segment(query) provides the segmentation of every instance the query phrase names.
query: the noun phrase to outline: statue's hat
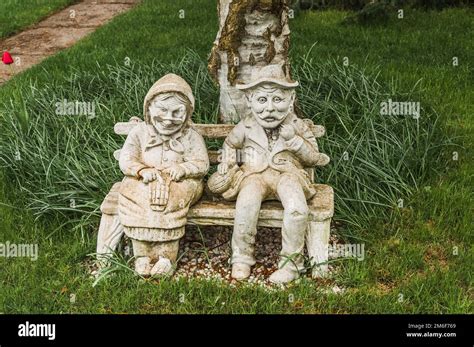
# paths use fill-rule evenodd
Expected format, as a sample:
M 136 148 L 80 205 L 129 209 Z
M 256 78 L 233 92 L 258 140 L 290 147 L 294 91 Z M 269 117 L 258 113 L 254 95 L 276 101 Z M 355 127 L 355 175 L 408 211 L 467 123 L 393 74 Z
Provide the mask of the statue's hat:
M 176 92 L 180 93 L 186 97 L 189 101 L 191 105 L 192 110 L 194 110 L 195 102 L 191 87 L 189 85 L 184 79 L 177 75 L 172 73 L 169 73 L 162 77 L 157 81 L 154 84 L 150 89 L 147 94 L 144 101 L 144 112 L 145 120 L 149 120 L 148 112 L 148 108 L 149 104 L 154 97 L 159 94 L 171 92 Z
M 282 65 L 274 64 L 265 66 L 258 71 L 252 76 L 254 78 L 250 82 L 245 84 L 241 83 L 236 83 L 236 88 L 240 90 L 245 90 L 253 88 L 261 84 L 266 83 L 272 83 L 284 88 L 289 89 L 294 88 L 298 86 L 298 82 L 293 80 L 288 76 L 284 72 Z

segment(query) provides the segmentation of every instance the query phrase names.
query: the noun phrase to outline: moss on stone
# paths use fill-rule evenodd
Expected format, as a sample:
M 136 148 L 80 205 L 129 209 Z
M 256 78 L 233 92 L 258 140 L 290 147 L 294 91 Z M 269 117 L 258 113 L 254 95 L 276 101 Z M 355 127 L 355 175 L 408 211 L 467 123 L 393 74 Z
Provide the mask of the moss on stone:
M 219 52 L 226 52 L 227 56 L 228 72 L 227 79 L 231 85 L 235 85 L 236 79 L 238 74 L 241 58 L 238 50 L 242 43 L 242 39 L 246 34 L 245 26 L 246 26 L 245 14 L 254 11 L 265 12 L 269 12 L 275 15 L 279 19 L 273 33 L 276 36 L 280 36 L 283 30 L 283 27 L 281 19 L 285 12 L 288 6 L 288 0 L 241 0 L 237 1 L 232 1 L 229 6 L 229 11 L 227 16 L 219 38 L 212 49 L 208 67 L 212 77 L 217 81 L 217 75 L 222 63 L 219 57 Z M 265 60 L 268 64 L 272 61 L 276 53 L 271 36 L 272 32 L 268 29 L 264 37 L 268 44 L 265 54 Z

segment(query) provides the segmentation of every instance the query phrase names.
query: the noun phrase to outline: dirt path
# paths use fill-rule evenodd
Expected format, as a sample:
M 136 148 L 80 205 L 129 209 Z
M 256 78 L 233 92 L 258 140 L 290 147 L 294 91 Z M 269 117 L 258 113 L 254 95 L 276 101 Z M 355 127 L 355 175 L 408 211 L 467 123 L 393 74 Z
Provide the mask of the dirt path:
M 59 51 L 71 46 L 81 39 L 109 21 L 114 17 L 128 10 L 141 0 L 83 0 L 83 1 L 65 8 L 24 31 L 6 39 L 0 42 L 0 58 L 2 52 L 9 51 L 14 60 L 13 64 L 7 66 L 0 61 L 0 85 L 15 75 L 27 69 Z

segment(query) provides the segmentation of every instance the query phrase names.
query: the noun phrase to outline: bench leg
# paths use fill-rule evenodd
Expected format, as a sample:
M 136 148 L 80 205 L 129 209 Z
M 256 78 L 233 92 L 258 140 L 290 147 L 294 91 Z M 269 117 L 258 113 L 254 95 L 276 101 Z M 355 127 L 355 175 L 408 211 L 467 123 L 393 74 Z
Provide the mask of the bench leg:
M 308 227 L 306 240 L 308 253 L 311 260 L 312 270 L 312 278 L 318 278 L 328 276 L 328 265 L 326 262 L 328 261 L 328 251 L 331 219 L 329 218 L 323 221 L 310 221 Z M 326 263 L 318 266 L 317 264 Z
M 120 224 L 118 215 L 102 214 L 99 229 L 97 243 L 97 258 L 99 262 L 99 266 L 103 267 L 107 265 L 107 257 L 111 255 L 116 249 L 124 233 L 124 227 Z

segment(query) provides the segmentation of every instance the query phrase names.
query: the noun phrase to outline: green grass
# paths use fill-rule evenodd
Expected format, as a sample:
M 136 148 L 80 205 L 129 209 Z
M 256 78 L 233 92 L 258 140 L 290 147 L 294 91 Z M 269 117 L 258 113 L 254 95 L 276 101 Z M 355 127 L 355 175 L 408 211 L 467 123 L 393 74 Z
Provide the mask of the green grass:
M 40 219 L 60 214 L 72 227 L 87 231 L 96 226 L 99 206 L 113 182 L 120 180 L 121 175 L 112 153 L 122 145 L 124 139 L 109 133 L 115 122 L 125 119 L 121 115 L 141 115 L 141 100 L 154 80 L 153 76 L 172 71 L 193 82 L 197 108 L 194 119 L 197 123 L 215 123 L 218 93 L 206 71 L 206 64 L 195 53 L 189 52 L 176 63 L 122 66 L 105 66 L 97 73 L 77 71 L 67 84 L 51 82 L 42 88 L 30 84 L 16 90 L 16 100 L 30 100 L 13 109 L 10 102 L 0 106 L 0 112 L 5 116 L 4 141 L 0 141 L 1 154 L 0 159 L 8 169 L 7 176 L 15 180 L 28 197 L 27 207 Z M 449 149 L 450 140 L 441 132 L 438 115 L 427 106 L 423 106 L 423 117 L 416 121 L 410 117 L 384 116 L 379 114 L 379 103 L 390 98 L 401 100 L 419 100 L 415 92 L 407 93 L 394 86 L 385 86 L 372 74 L 361 71 L 354 67 L 342 67 L 336 62 L 320 63 L 305 57 L 293 61 L 294 76 L 300 81 L 299 106 L 317 122 L 326 126 L 329 136 L 320 140 L 320 148 L 332 158 L 333 164 L 317 172 L 318 181 L 327 183 L 335 187 L 337 212 L 335 218 L 346 223 L 346 232 L 358 237 L 358 229 L 368 229 L 375 218 L 386 220 L 397 210 L 397 201 L 406 199 L 424 183 L 435 168 L 442 169 L 442 154 Z M 84 116 L 63 116 L 55 114 L 54 104 L 64 99 L 93 101 L 96 105 L 96 118 L 88 119 Z M 70 208 L 71 200 L 77 206 Z
M 45 17 L 58 10 L 77 1 L 78 0 L 3 0 L 0 3 L 0 39 L 11 35 L 20 31 L 26 27 L 38 22 Z
M 345 240 L 363 240 L 367 254 L 364 261 L 343 261 L 334 278 L 324 281 L 303 281 L 283 291 L 269 293 L 260 289 L 243 286 L 237 290 L 222 284 L 200 281 L 141 281 L 123 270 L 93 287 L 84 263 L 94 250 L 96 234 L 87 228 L 98 223 L 97 205 L 106 190 L 120 175 L 110 151 L 123 140 L 112 134 L 111 128 L 115 121 L 139 114 L 144 94 L 151 83 L 167 70 L 183 72 L 198 95 L 197 116 L 199 121 L 214 121 L 216 114 L 216 90 L 209 81 L 203 66 L 217 29 L 214 3 L 205 1 L 161 3 L 146 1 L 142 5 L 119 17 L 77 45 L 19 76 L 0 89 L 0 103 L 3 109 L 2 129 L 15 136 L 1 142 L 4 171 L 2 201 L 13 206 L 0 205 L 0 241 L 39 243 L 40 257 L 36 263 L 26 259 L 0 259 L 3 285 L 0 289 L 0 309 L 4 312 L 72 312 L 117 313 L 125 312 L 292 313 L 308 312 L 317 313 L 437 313 L 472 312 L 472 243 L 472 136 L 472 64 L 474 52 L 467 28 L 473 21 L 472 10 L 454 9 L 437 12 L 406 11 L 404 21 L 393 19 L 385 26 L 340 25 L 346 12 L 300 12 L 290 25 L 293 32 L 291 55 L 295 72 L 302 85 L 299 95 L 302 108 L 319 123 L 327 125 L 328 134 L 320 146 L 333 158 L 333 165 L 319 171 L 321 181 L 329 180 L 338 193 L 338 218 L 350 223 L 338 231 Z M 420 101 L 424 110 L 418 129 L 410 119 L 378 119 L 369 99 L 380 100 L 390 95 L 405 100 Z M 63 98 L 100 101 L 97 119 L 55 119 L 51 114 L 54 100 Z M 397 190 L 404 200 L 404 208 L 378 208 L 341 199 L 345 197 L 380 199 L 386 205 L 398 197 Z M 341 151 L 353 141 L 360 141 L 359 152 L 371 165 L 364 165 L 356 160 L 346 164 L 340 161 Z M 77 207 L 89 213 L 71 214 L 67 203 L 70 197 L 79 197 Z M 24 162 L 18 163 L 10 159 L 15 140 L 22 151 Z M 180 57 L 191 50 L 204 60 L 200 65 L 192 55 L 179 66 Z M 346 288 L 343 295 L 324 293 L 335 285 Z M 28 204 L 36 214 L 50 217 L 36 220 L 32 212 L 23 209 Z M 371 189 L 357 189 L 355 182 L 365 182 Z M 452 67 L 452 56 L 459 56 L 460 66 Z M 74 175 L 90 178 L 80 186 Z M 186 19 L 178 20 L 179 9 L 185 9 Z M 342 58 L 349 57 L 350 67 L 342 67 Z M 374 175 L 391 179 L 372 182 Z M 459 160 L 452 161 L 452 151 L 459 152 Z M 70 293 L 76 294 L 76 304 L 70 304 Z M 457 147 L 443 146 L 447 141 L 458 143 Z M 124 65 L 125 57 L 130 57 L 131 67 Z M 344 133 L 344 125 L 356 136 Z M 18 191 L 19 184 L 31 192 Z M 72 218 L 74 223 L 59 227 Z M 31 144 L 20 145 L 20 139 Z M 369 156 L 378 153 L 382 159 Z M 315 42 L 310 54 L 303 59 Z

